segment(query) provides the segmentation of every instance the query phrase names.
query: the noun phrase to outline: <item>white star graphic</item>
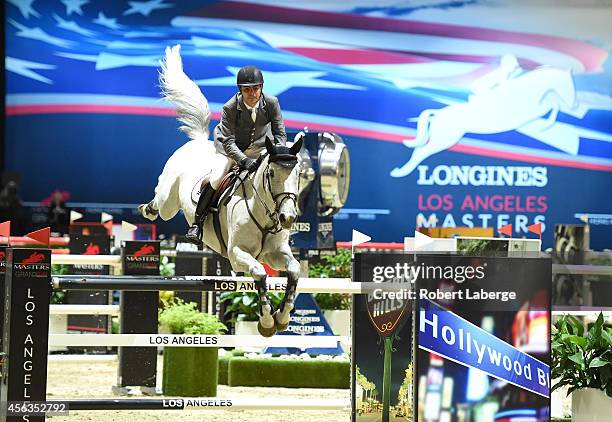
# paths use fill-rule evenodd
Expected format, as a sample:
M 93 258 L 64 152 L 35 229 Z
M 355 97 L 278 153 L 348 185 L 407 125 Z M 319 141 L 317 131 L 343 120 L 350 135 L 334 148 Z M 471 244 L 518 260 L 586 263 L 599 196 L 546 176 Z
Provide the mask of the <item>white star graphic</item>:
M 132 31 L 128 31 L 122 35 L 126 38 L 134 38 L 155 37 L 164 37 L 166 34 L 159 32 L 154 32 Z
M 162 9 L 174 7 L 173 4 L 167 4 L 163 2 L 166 0 L 151 0 L 149 1 L 141 2 L 133 1 L 129 1 L 130 8 L 123 12 L 123 16 L 128 15 L 139 13 L 144 16 L 148 16 L 153 11 L 158 9 Z
M 61 47 L 67 48 L 73 45 L 73 43 L 67 40 L 51 36 L 38 27 L 33 28 L 29 28 L 11 19 L 7 20 L 19 30 L 15 35 L 23 37 L 28 38 L 45 42 L 54 45 Z
M 124 26 L 119 24 L 118 24 L 116 18 L 109 18 L 105 16 L 103 12 L 99 12 L 98 16 L 93 22 L 111 29 L 120 29 Z
M 105 70 L 130 66 L 155 67 L 159 67 L 159 61 L 163 55 L 129 56 L 121 55 L 103 52 L 98 55 L 91 55 L 68 53 L 56 52 L 55 55 L 71 59 L 96 63 L 95 70 Z
M 112 49 L 137 49 L 135 50 L 142 49 L 161 49 L 160 44 L 148 43 L 138 43 L 123 41 L 113 41 L 107 44 L 107 48 Z
M 75 53 L 55 52 L 54 54 L 57 56 L 62 57 L 69 58 L 71 59 L 84 61 L 95 62 L 98 60 L 98 56 L 96 55 L 77 54 Z
M 57 66 L 46 64 L 23 60 L 11 57 L 6 57 L 5 64 L 7 71 L 13 72 L 22 76 L 30 78 L 44 83 L 51 84 L 53 83 L 52 80 L 37 73 L 30 69 L 55 69 Z
M 83 13 L 81 7 L 89 3 L 89 0 L 59 0 L 65 5 L 66 9 L 66 15 L 68 16 L 72 13 L 74 12 L 80 15 L 84 14 Z
M 9 3 L 12 4 L 17 7 L 25 18 L 29 18 L 30 14 L 36 17 L 40 16 L 38 12 L 37 12 L 32 8 L 32 4 L 35 0 L 8 0 Z
M 161 54 L 157 55 L 137 56 L 126 56 L 103 52 L 99 56 L 96 65 L 96 70 L 103 70 L 116 68 L 130 66 L 138 66 L 157 67 L 162 56 Z
M 224 47 L 233 48 L 241 46 L 243 43 L 242 41 L 234 40 L 227 40 L 213 39 L 205 38 L 197 36 L 192 36 L 191 41 L 196 48 L 201 47 Z
M 59 15 L 54 14 L 53 16 L 58 23 L 57 26 L 60 28 L 75 32 L 85 36 L 92 37 L 96 35 L 95 31 L 91 31 L 81 27 L 75 22 L 62 19 Z
M 360 86 L 318 79 L 318 78 L 326 75 L 326 72 L 314 71 L 283 71 L 279 72 L 267 71 L 263 71 L 265 80 L 264 91 L 271 95 L 277 96 L 284 92 L 296 87 L 339 89 L 365 90 L 365 88 Z M 196 84 L 208 86 L 231 86 L 236 84 L 236 76 L 239 70 L 239 67 L 227 67 L 227 69 L 233 76 L 196 80 Z

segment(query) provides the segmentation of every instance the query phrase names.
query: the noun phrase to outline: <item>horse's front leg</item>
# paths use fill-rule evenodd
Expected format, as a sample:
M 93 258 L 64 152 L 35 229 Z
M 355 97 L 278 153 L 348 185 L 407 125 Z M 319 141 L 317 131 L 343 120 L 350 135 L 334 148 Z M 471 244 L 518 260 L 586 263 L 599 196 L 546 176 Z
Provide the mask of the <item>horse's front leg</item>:
M 275 334 L 276 330 L 272 307 L 267 296 L 267 275 L 263 265 L 256 260 L 252 255 L 242 248 L 238 246 L 232 246 L 229 251 L 229 258 L 236 270 L 248 270 L 255 281 L 258 295 L 260 310 L 260 317 L 258 325 L 258 330 L 262 336 L 269 337 Z
M 295 296 L 301 269 L 300 264 L 294 257 L 289 246 L 278 251 L 267 254 L 267 263 L 277 269 L 286 270 L 288 274 L 288 279 L 283 300 L 278 310 L 274 313 L 274 317 L 276 324 L 277 331 L 285 331 L 290 321 L 290 314 L 294 307 Z

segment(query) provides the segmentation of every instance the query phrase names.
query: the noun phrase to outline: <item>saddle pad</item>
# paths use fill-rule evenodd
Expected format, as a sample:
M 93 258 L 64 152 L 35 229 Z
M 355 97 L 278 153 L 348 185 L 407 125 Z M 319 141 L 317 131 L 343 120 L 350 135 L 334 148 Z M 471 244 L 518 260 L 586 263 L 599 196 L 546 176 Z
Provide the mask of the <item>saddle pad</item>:
M 202 186 L 209 182 L 208 181 L 210 176 L 210 172 L 197 180 L 192 189 L 191 194 L 191 199 L 193 203 L 193 204 L 197 204 L 202 190 Z

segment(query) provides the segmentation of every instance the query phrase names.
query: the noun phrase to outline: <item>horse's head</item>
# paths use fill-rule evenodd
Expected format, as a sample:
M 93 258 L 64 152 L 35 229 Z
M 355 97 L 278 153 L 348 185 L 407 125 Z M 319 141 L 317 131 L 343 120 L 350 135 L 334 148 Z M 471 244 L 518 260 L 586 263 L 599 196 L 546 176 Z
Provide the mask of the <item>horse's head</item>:
M 301 139 L 296 142 L 290 147 L 275 145 L 268 139 L 266 141 L 266 149 L 269 155 L 264 171 L 264 183 L 267 189 L 270 193 L 275 203 L 275 210 L 278 214 L 279 222 L 283 228 L 290 229 L 293 223 L 298 216 L 297 203 L 299 170 L 298 159 L 297 155 L 302 147 L 303 140 Z

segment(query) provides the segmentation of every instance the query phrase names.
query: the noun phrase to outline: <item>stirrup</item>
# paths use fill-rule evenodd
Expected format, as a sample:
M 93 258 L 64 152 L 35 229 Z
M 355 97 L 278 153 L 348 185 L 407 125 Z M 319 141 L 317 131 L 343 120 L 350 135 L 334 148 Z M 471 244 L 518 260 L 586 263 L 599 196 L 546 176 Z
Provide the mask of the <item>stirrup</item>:
M 196 224 L 198 223 L 194 223 L 188 230 L 185 236 L 186 239 L 191 243 L 198 245 L 202 244 L 202 240 L 203 230 Z M 197 232 L 193 232 L 197 230 Z

